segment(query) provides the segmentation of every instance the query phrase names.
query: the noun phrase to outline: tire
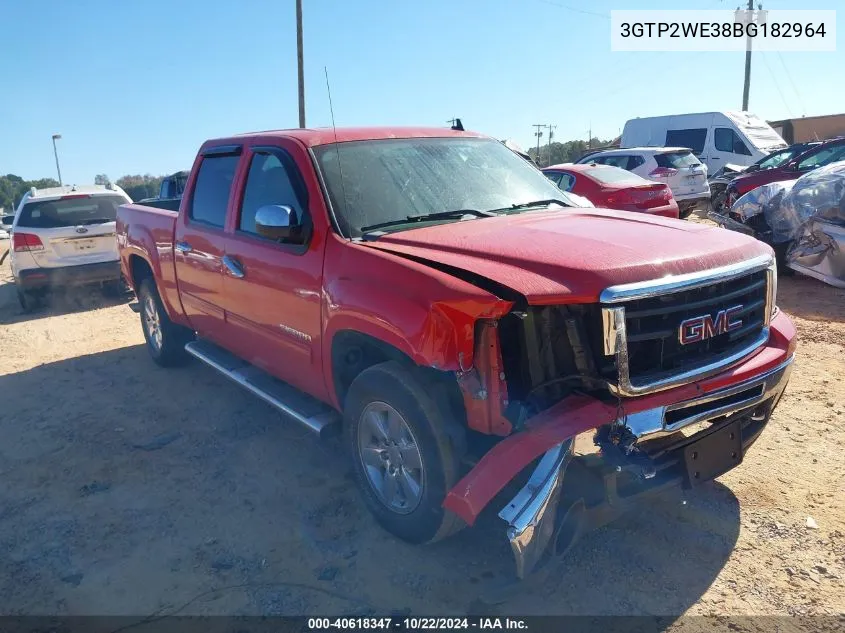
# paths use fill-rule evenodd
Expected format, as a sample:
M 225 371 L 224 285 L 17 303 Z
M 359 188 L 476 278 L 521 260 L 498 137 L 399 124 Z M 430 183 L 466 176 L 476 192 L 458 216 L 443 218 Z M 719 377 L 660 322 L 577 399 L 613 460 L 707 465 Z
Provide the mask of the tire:
M 186 363 L 190 357 L 183 347 L 193 338 L 193 333 L 189 330 L 172 322 L 165 311 L 153 279 L 147 278 L 141 282 L 138 295 L 140 308 L 141 325 L 150 355 L 155 362 L 161 366 L 166 367 L 178 366 Z
M 345 439 L 353 461 L 354 475 L 367 507 L 382 527 L 402 540 L 416 544 L 428 543 L 440 540 L 460 530 L 465 524 L 460 518 L 442 508 L 442 503 L 449 489 L 456 484 L 460 476 L 460 461 L 465 449 L 464 429 L 456 422 L 451 421 L 442 399 L 435 400 L 436 385 L 430 384 L 418 369 L 408 368 L 395 361 L 388 361 L 371 367 L 359 374 L 350 387 L 344 407 Z M 390 421 L 396 422 L 395 413 L 405 428 L 398 433 L 391 433 Z M 394 478 L 395 494 L 387 481 L 391 467 L 397 473 Z M 377 438 L 376 423 L 387 433 Z M 417 484 L 418 494 L 415 500 L 413 483 Z M 399 447 L 388 444 L 398 439 Z M 389 446 L 381 449 L 373 447 L 379 444 Z M 418 457 L 420 469 L 414 468 Z M 377 487 L 373 480 L 385 484 Z M 387 502 L 388 495 L 395 503 Z
M 37 309 L 41 306 L 41 297 L 31 292 L 24 291 L 17 287 L 16 292 L 17 296 L 22 309 L 25 313 L 30 313 Z

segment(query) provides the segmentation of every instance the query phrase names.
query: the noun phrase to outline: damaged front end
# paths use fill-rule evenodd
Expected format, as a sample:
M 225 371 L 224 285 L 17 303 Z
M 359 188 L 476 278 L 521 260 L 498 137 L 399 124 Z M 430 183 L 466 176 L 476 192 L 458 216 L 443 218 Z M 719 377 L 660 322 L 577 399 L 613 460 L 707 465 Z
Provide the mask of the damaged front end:
M 502 491 L 520 481 L 525 482 L 500 511 L 515 560 L 517 578 L 526 578 L 546 561 L 567 551 L 582 533 L 605 524 L 651 496 L 695 486 L 735 467 L 766 425 L 788 382 L 795 345 L 795 330 L 788 318 L 774 308 L 774 284 L 771 260 L 751 262 L 716 279 L 684 280 L 677 288 L 665 289 L 665 279 L 658 288 L 622 288 L 615 296 L 606 292 L 596 306 L 517 306 L 500 319 L 478 324 L 478 365 L 458 374 L 471 429 L 501 437 L 485 450 L 473 468 L 448 494 L 443 506 L 472 525 L 482 509 Z M 678 343 L 677 330 L 694 315 L 721 310 L 725 302 L 743 303 L 744 327 L 721 339 L 690 345 Z

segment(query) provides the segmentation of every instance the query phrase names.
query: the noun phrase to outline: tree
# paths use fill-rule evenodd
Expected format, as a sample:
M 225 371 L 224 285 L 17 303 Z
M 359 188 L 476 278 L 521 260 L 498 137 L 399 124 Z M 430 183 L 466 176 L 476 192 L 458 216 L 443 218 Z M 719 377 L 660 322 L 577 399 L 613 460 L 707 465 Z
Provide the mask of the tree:
M 55 187 L 59 186 L 59 182 L 52 178 L 46 178 L 30 181 L 26 181 L 14 174 L 8 174 L 5 176 L 0 176 L 0 207 L 6 212 L 11 213 L 16 207 L 25 193 L 33 187 L 40 189 Z
M 110 181 L 109 177 L 105 174 L 99 174 L 95 176 L 94 181 L 95 185 L 107 185 Z
M 607 145 L 612 141 L 605 141 L 594 137 L 589 144 L 585 141 L 581 140 L 568 141 L 563 143 L 554 142 L 549 146 L 540 146 L 539 157 L 536 148 L 529 149 L 529 155 L 541 166 L 546 166 L 569 162 L 575 162 L 591 149 L 596 149 Z
M 127 175 L 118 179 L 115 184 L 123 189 L 132 200 L 136 202 L 143 199 L 154 197 L 158 195 L 163 176 L 153 176 L 149 174 L 143 175 Z

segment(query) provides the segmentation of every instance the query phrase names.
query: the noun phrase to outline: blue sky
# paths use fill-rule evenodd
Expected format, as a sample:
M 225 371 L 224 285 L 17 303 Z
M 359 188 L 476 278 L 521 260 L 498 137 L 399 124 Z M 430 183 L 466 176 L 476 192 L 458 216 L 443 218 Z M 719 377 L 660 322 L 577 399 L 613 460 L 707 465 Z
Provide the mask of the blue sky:
M 616 136 L 627 119 L 639 116 L 740 108 L 744 55 L 732 53 L 610 53 L 608 12 L 614 8 L 734 8 L 739 0 L 591 0 L 304 0 L 307 123 L 311 126 L 331 125 L 323 68 L 328 66 L 337 125 L 421 124 L 437 126 L 458 115 L 468 128 L 531 146 L 533 123 L 555 123 L 557 140 L 585 138 L 591 126 L 595 137 Z M 0 0 L 0 63 L 3 93 L 0 97 L 0 174 L 13 173 L 29 179 L 56 175 L 50 135 L 60 132 L 59 153 L 65 182 L 90 183 L 96 174 L 165 173 L 189 167 L 198 146 L 207 138 L 248 131 L 297 126 L 294 0 Z M 767 53 L 754 55 L 750 110 L 767 119 L 845 112 L 845 54 L 841 40 L 837 53 Z M 842 9 L 841 0 L 765 0 L 765 9 Z

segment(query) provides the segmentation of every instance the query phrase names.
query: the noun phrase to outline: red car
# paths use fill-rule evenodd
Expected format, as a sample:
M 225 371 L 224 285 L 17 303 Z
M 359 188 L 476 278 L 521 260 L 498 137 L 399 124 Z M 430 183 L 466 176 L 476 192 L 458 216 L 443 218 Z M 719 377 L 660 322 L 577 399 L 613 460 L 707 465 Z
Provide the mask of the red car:
M 788 161 L 774 168 L 742 174 L 730 182 L 727 188 L 726 208 L 730 208 L 740 196 L 764 185 L 780 181 L 795 180 L 810 171 L 834 162 L 845 160 L 845 137 L 840 137 L 815 145 Z
M 647 180 L 629 171 L 614 166 L 591 164 L 566 164 L 551 166 L 541 171 L 561 189 L 585 197 L 598 207 L 641 212 L 675 218 L 679 218 L 679 208 L 668 185 Z

